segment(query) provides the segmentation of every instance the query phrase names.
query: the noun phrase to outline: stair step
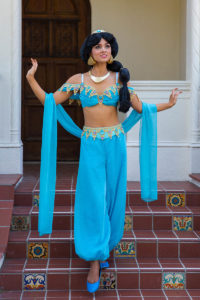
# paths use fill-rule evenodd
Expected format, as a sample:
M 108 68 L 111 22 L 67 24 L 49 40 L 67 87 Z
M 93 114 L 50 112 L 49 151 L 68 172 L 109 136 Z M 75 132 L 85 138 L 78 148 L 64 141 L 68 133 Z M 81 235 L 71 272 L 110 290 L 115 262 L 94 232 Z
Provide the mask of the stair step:
M 192 206 L 194 207 L 182 207 L 172 208 L 161 206 L 150 207 L 146 207 L 127 205 L 126 208 L 126 217 L 125 222 L 129 228 L 129 230 L 173 230 L 173 224 L 177 225 L 178 221 L 179 226 L 183 226 L 183 223 L 190 228 L 186 230 L 191 230 L 200 231 L 200 207 Z M 17 230 L 17 225 L 21 230 L 30 229 L 37 230 L 38 226 L 38 213 L 39 215 L 38 207 L 22 206 L 15 206 L 13 209 L 12 226 L 11 230 Z M 58 230 L 60 229 L 67 230 L 73 229 L 74 225 L 74 206 L 55 206 L 54 210 L 53 229 Z M 182 220 L 185 216 L 186 221 Z M 181 231 L 185 229 L 181 227 Z M 21 228 L 23 224 L 24 228 Z
M 53 227 L 52 235 L 44 235 L 40 237 L 38 233 L 38 212 L 40 183 L 39 178 L 39 166 L 31 165 L 28 174 L 25 165 L 24 176 L 15 189 L 11 229 L 5 259 L 0 271 L 0 288 L 1 292 L 0 299 L 83 299 L 149 299 L 200 299 L 200 292 L 199 288 L 200 274 L 200 188 L 188 181 L 158 182 L 158 200 L 148 203 L 141 199 L 140 182 L 127 182 L 126 212 L 123 237 L 117 246 L 110 254 L 109 261 L 110 267 L 102 270 L 101 287 L 95 294 L 91 295 L 86 290 L 86 280 L 90 265 L 87 261 L 82 260 L 76 255 L 74 245 L 74 212 L 75 194 L 78 164 L 70 164 L 66 166 L 58 166 L 57 173 Z M 169 286 L 169 277 L 174 285 Z
M 144 257 L 165 258 L 170 258 L 183 257 L 188 258 L 192 257 L 196 258 L 200 258 L 200 233 L 192 231 L 190 232 L 176 232 L 168 230 L 153 231 L 149 230 L 134 230 L 130 231 L 125 231 L 123 237 L 116 247 L 110 253 L 110 257 L 121 257 L 121 259 L 129 257 L 135 257 L 140 258 Z M 9 258 L 27 258 L 25 257 L 34 258 L 49 258 L 47 257 L 58 258 L 77 257 L 74 245 L 74 234 L 73 230 L 54 230 L 51 235 L 44 235 L 41 238 L 36 230 L 30 231 L 21 231 L 11 232 L 10 231 L 6 257 Z
M 200 173 L 193 173 L 189 174 L 190 177 L 194 179 L 200 183 Z
M 116 289 L 120 290 L 127 289 L 127 290 L 134 289 L 162 289 L 166 292 L 169 288 L 167 280 L 168 276 L 175 276 L 176 280 L 174 280 L 181 290 L 190 289 L 199 289 L 200 273 L 200 260 L 192 259 L 125 259 L 123 260 L 115 258 L 116 259 L 109 259 L 109 263 L 110 267 L 102 270 L 101 280 L 101 287 L 99 288 L 106 289 L 105 282 L 107 282 L 107 288 L 111 290 Z M 34 277 L 36 282 L 39 276 L 41 280 L 41 289 L 50 290 L 66 290 L 70 289 L 75 290 L 86 290 L 86 282 L 87 276 L 90 266 L 89 262 L 76 258 L 70 258 L 68 259 L 46 259 L 42 260 L 24 259 L 6 259 L 0 275 L 0 285 L 3 290 L 11 289 L 20 290 L 29 289 L 30 285 L 27 284 L 32 276 Z M 182 281 L 177 279 L 182 275 Z M 32 288 L 36 289 L 37 285 Z
M 40 291 L 29 291 L 19 292 L 15 291 L 3 292 L 1 295 L 1 299 L 10 300 L 14 299 L 15 300 L 35 299 L 40 300 L 55 300 L 60 299 L 64 300 L 68 299 L 75 300 L 82 299 L 95 300 L 99 299 L 116 300 L 144 300 L 142 299 L 149 300 L 160 300 L 165 299 L 174 300 L 199 299 L 200 290 L 168 291 L 156 289 L 152 290 L 145 289 L 139 290 L 133 290 L 99 290 L 94 294 L 90 294 L 84 290 L 77 291 L 73 290 L 67 291 L 46 291 L 48 292 Z
M 139 182 L 135 182 L 127 181 L 127 200 L 128 204 L 132 205 L 149 206 L 149 207 L 156 206 L 166 206 L 166 202 L 168 196 L 174 194 L 181 194 L 188 207 L 189 206 L 199 206 L 200 202 L 199 195 L 200 191 L 200 187 L 198 187 L 194 184 L 188 181 L 180 181 L 166 182 L 162 181 L 158 182 L 158 200 L 153 202 L 147 203 L 141 199 L 141 193 L 140 186 Z M 75 184 L 75 175 L 71 175 L 71 179 L 57 179 L 57 184 L 55 194 L 55 206 L 59 206 L 74 205 L 76 185 Z M 36 187 L 33 179 L 28 180 L 23 178 L 20 184 L 16 187 L 15 192 L 15 206 L 32 206 L 34 197 L 39 198 L 39 182 Z M 74 182 L 72 187 L 70 187 L 71 183 L 68 183 L 72 181 Z

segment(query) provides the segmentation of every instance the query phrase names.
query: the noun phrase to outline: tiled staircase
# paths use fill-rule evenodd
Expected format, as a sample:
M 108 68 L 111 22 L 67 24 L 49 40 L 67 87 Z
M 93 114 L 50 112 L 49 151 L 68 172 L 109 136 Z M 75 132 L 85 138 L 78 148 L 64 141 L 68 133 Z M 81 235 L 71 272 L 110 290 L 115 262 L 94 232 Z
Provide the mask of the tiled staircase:
M 140 199 L 140 186 L 138 182 L 127 182 L 127 201 L 124 236 L 118 245 L 110 255 L 109 261 L 110 267 L 102 271 L 100 289 L 94 294 L 89 294 L 86 289 L 86 281 L 90 263 L 80 259 L 75 253 L 73 239 L 74 201 L 78 164 L 60 164 L 57 168 L 57 179 L 53 234 L 39 237 L 37 230 L 39 194 L 39 164 L 26 164 L 24 168 L 24 178 L 15 190 L 14 203 L 11 228 L 6 253 L 6 258 L 0 271 L 0 299 L 81 299 L 106 299 L 110 300 L 133 299 L 200 299 L 200 188 L 189 182 L 158 182 L 158 200 L 148 205 Z

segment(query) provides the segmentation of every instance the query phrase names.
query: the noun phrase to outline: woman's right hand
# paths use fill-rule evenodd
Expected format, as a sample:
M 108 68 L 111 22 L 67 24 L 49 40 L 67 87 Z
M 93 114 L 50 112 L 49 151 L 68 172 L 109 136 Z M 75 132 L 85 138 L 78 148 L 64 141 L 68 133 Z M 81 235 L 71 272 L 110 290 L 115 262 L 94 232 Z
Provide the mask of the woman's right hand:
M 26 75 L 26 78 L 29 78 L 27 77 L 33 76 L 33 78 L 36 71 L 37 71 L 38 63 L 36 59 L 31 58 L 32 66 L 28 71 Z

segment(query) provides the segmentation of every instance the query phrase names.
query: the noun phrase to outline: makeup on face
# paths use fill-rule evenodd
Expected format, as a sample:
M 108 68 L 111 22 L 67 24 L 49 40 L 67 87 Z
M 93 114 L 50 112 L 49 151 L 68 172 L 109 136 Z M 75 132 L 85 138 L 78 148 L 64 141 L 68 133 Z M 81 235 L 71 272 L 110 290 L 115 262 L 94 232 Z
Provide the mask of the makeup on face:
M 96 53 L 100 53 L 100 55 L 102 58 L 106 58 L 111 51 L 111 47 L 109 43 L 106 40 L 102 39 L 101 40 L 98 44 L 93 47 L 93 51 Z

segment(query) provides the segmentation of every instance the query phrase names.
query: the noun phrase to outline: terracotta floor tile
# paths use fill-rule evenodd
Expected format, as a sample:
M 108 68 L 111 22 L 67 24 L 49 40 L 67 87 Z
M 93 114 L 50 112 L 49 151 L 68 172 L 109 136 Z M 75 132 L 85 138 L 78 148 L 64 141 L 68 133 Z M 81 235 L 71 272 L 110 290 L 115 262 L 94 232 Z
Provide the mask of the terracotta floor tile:
M 45 291 L 24 291 L 23 295 L 22 300 L 33 300 L 37 299 L 40 300 L 45 299 Z
M 154 225 L 153 229 L 156 230 L 171 230 L 172 228 L 172 216 L 168 215 L 170 216 L 156 215 L 154 215 L 153 218 L 153 227 Z
M 138 289 L 139 287 L 139 272 L 136 272 L 132 273 L 118 273 L 117 276 L 117 285 L 118 289 Z
M 79 291 L 71 290 L 71 299 L 79 299 L 83 298 L 84 299 L 88 299 L 85 297 L 89 297 L 87 298 L 92 300 L 93 298 L 93 294 L 91 294 L 87 291 L 85 290 Z M 97 291 L 96 293 L 95 291 L 95 297 L 96 295 Z
M 152 206 L 150 207 L 153 213 L 156 214 L 165 214 L 170 215 L 171 213 L 171 211 L 167 208 L 169 207 L 159 206 Z
M 55 241 L 51 241 L 50 244 L 50 257 L 53 258 L 69 258 L 70 256 L 70 247 L 71 247 L 70 243 L 65 241 L 63 242 Z
M 10 228 L 8 227 L 0 227 L 0 244 L 3 245 L 7 245 L 9 234 Z
M 178 236 L 179 239 L 186 240 L 198 240 L 198 237 L 194 232 L 190 231 L 175 231 L 177 236 Z
M 0 209 L 0 226 L 10 226 L 12 213 L 12 209 L 11 208 L 7 208 L 5 209 Z
M 179 187 L 179 186 L 176 181 L 160 181 L 160 185 L 162 186 L 163 190 L 164 190 L 167 192 L 176 190 L 174 191 L 184 191 L 184 189 Z
M 152 296 L 147 296 L 142 298 L 145 300 L 154 300 L 158 299 L 157 296 L 155 299 L 155 296 L 151 297 Z M 159 300 L 166 300 L 166 297 L 165 296 L 161 297 L 163 296 L 159 296 L 159 299 Z
M 23 270 L 25 263 L 26 259 L 24 258 L 22 259 L 6 259 L 1 269 L 1 274 L 10 273 L 21 273 Z
M 134 233 L 137 239 L 144 240 L 151 240 L 149 239 L 155 240 L 156 238 L 152 230 L 134 230 Z
M 48 241 L 50 236 L 51 235 L 47 234 L 40 236 L 38 231 L 36 230 L 31 230 L 28 240 L 29 242 L 32 241 Z
M 1 208 L 5 209 L 5 208 L 9 209 L 13 207 L 13 202 L 15 201 L 11 200 L 0 200 L 0 210 Z
M 130 215 L 132 212 L 130 206 L 126 205 L 125 212 L 126 216 L 128 213 Z
M 33 207 L 27 206 L 14 206 L 13 209 L 13 215 L 29 215 L 32 208 Z
M 200 271 L 200 258 L 181 258 L 181 261 L 185 267 L 186 268 L 194 271 L 196 270 Z
M 136 206 L 130 205 L 130 207 L 133 213 L 133 215 L 138 214 L 142 214 L 140 215 L 147 214 L 151 214 L 151 211 L 149 207 L 147 206 Z
M 27 231 L 10 231 L 9 234 L 9 242 L 25 242 L 27 239 L 29 232 Z
M 7 258 L 25 258 L 26 256 L 26 244 L 25 240 L 24 242 L 15 241 L 17 242 L 9 242 L 7 246 L 6 255 Z
M 160 272 L 161 270 L 160 265 L 157 259 L 156 258 L 146 259 L 148 258 L 145 258 L 141 259 L 137 259 L 137 260 L 139 267 L 140 272 Z
M 133 272 L 137 270 L 138 270 L 138 266 L 136 260 L 133 258 L 115 258 L 116 266 L 117 273 L 118 272 L 124 272 L 124 271 L 128 273 L 129 272 Z
M 122 240 L 127 239 L 134 239 L 134 236 L 133 231 L 124 231 Z
M 157 244 L 153 240 L 147 241 L 149 242 L 145 241 L 146 242 L 138 240 L 137 243 L 137 258 L 156 258 L 157 256 Z
M 183 290 L 165 290 L 165 294 L 168 296 L 172 296 L 171 297 L 173 296 L 177 296 L 181 297 L 182 296 L 186 296 L 187 297 L 188 296 L 187 291 Z
M 186 207 L 173 207 L 169 206 L 169 208 L 173 214 L 185 214 L 189 215 L 193 213 L 191 211 L 190 208 Z
M 200 298 L 200 289 L 195 289 L 191 290 L 188 290 L 189 295 L 193 297 L 194 296 L 199 296 Z
M 72 258 L 71 261 L 71 268 L 74 269 L 75 272 L 77 268 L 82 268 L 86 269 L 85 272 L 89 270 L 90 268 L 90 264 L 89 262 L 82 259 L 76 258 Z
M 191 241 L 189 242 L 184 242 L 180 243 L 180 257 L 183 258 L 197 257 L 200 258 L 200 244 L 197 240 L 196 242 Z
M 154 230 L 154 232 L 156 236 L 159 240 L 170 240 L 170 242 L 173 238 L 173 240 L 177 240 L 177 238 L 175 234 L 174 234 L 172 230 Z
M 172 242 L 170 243 L 164 240 L 162 241 L 159 240 L 158 247 L 158 257 L 161 258 L 177 258 L 178 256 L 178 243 L 174 240 L 176 242 Z
M 20 179 L 23 176 L 20 174 L 0 174 L 0 185 L 11 185 L 11 186 L 16 184 Z
M 162 280 L 162 274 L 161 272 L 155 273 L 147 272 L 149 273 L 140 273 L 140 288 L 143 289 L 160 289 Z
M 28 259 L 28 260 L 25 266 L 24 271 L 24 272 L 28 273 L 26 272 L 46 272 L 47 267 L 48 259 Z
M 48 297 L 50 298 L 57 297 L 59 300 L 59 298 L 63 298 L 67 300 L 69 296 L 69 291 L 47 291 L 47 299 Z
M 140 182 L 132 181 L 128 181 L 127 183 L 127 187 L 128 191 L 140 191 L 141 190 L 140 186 Z
M 69 240 L 71 235 L 71 231 L 69 230 L 53 230 L 53 231 L 50 238 L 52 240 Z
M 128 290 L 118 289 L 118 293 L 120 297 L 121 300 L 121 296 L 127 297 L 131 297 L 132 295 L 132 297 L 141 296 L 141 294 L 139 290 L 130 290 L 132 289 Z
M 145 260 L 142 260 L 138 261 L 138 265 L 139 265 L 140 272 L 148 272 L 146 271 L 157 272 L 161 270 L 161 269 L 158 261 L 155 259 L 153 260 L 152 258 L 152 261 L 149 261 L 145 262 Z
M 190 177 L 198 181 L 200 181 L 200 173 L 193 173 L 189 174 Z
M 1 291 L 0 298 L 0 299 L 9 300 L 13 299 L 16 300 L 20 300 L 21 296 L 21 293 L 23 292 L 19 291 Z
M 21 291 L 22 283 L 22 275 L 19 273 L 15 273 L 17 274 L 0 274 L 0 282 L 1 290 L 8 291 L 12 288 L 12 290 Z
M 164 259 L 160 258 L 159 260 L 160 264 L 164 270 L 164 271 L 169 270 L 178 270 L 182 269 L 180 270 L 184 271 L 184 267 L 183 266 L 178 258 L 176 259 Z
M 65 291 L 69 290 L 69 273 L 48 273 L 48 275 L 47 286 L 48 290 L 60 290 Z
M 135 215 L 133 218 L 133 229 L 136 230 L 152 230 L 152 215 L 139 215 L 141 216 Z
M 154 297 L 153 296 L 157 297 L 161 296 L 164 297 L 164 294 L 162 290 L 158 290 L 154 289 L 155 290 L 148 289 L 146 290 L 141 290 L 141 292 L 144 297 L 146 296 L 150 296 Z
M 193 218 L 193 230 L 195 230 L 199 231 L 200 229 L 200 215 L 194 215 Z

